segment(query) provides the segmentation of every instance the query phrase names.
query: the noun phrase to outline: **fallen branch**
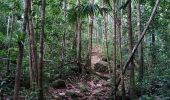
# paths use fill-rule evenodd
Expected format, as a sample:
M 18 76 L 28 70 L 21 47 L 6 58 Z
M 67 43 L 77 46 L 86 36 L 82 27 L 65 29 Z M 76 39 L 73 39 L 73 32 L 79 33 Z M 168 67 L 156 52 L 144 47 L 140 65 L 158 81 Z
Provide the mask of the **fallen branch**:
M 126 70 L 134 55 L 137 50 L 137 49 L 139 45 L 143 39 L 145 34 L 146 34 L 147 29 L 148 30 L 150 23 L 151 25 L 151 21 L 152 21 L 155 14 L 157 8 L 160 0 L 157 0 L 154 7 L 150 17 L 141 35 L 139 40 L 135 46 L 134 47 L 129 57 L 128 58 L 128 59 L 123 68 L 124 68 L 123 73 L 124 75 L 126 71 Z M 116 89 L 116 91 L 119 85 L 121 80 L 120 76 L 119 75 L 119 79 L 115 87 Z

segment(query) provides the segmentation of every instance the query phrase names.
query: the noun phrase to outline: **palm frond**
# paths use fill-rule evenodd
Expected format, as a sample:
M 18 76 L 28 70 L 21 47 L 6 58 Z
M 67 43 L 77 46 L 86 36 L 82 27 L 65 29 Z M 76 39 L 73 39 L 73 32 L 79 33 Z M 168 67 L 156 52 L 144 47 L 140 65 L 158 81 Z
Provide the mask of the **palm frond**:
M 94 15 L 93 16 L 98 14 L 101 13 L 101 9 L 97 4 L 93 4 L 89 3 L 88 4 L 84 4 L 78 5 L 68 10 L 68 19 L 70 23 L 71 21 L 71 23 L 76 21 L 78 17 L 79 18 L 83 18 L 86 17 L 90 15 Z

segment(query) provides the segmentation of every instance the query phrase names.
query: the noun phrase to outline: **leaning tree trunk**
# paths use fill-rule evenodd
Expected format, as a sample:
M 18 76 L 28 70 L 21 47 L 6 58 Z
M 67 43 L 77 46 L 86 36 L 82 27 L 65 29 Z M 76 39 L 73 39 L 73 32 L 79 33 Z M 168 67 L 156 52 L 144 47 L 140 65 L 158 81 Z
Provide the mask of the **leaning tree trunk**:
M 157 0 L 154 7 L 149 19 L 140 37 L 138 41 L 134 47 L 131 53 L 126 62 L 124 66 L 123 74 L 125 74 L 126 71 L 130 62 L 131 62 L 131 58 L 132 59 L 134 55 L 137 50 L 137 49 L 142 41 L 149 27 L 149 26 L 151 23 L 155 14 L 157 8 L 160 1 L 161 0 Z M 115 88 L 117 89 L 120 83 L 121 79 L 120 76 L 117 83 L 116 82 L 116 87 Z
M 14 100 L 18 100 L 19 99 L 18 96 L 19 91 L 20 87 L 20 81 L 21 73 L 22 59 L 23 61 L 24 48 L 23 41 L 18 41 L 18 45 L 19 51 L 17 62 L 16 73 L 15 80 L 14 93 L 13 98 Z M 25 36 L 26 32 L 26 26 L 28 22 L 27 23 L 28 17 L 28 8 L 29 4 L 28 6 L 29 0 L 25 0 L 24 4 L 25 3 L 24 13 L 23 26 L 22 31 Z
M 127 13 L 128 11 L 128 28 L 129 42 L 129 52 L 131 53 L 133 49 L 133 40 L 132 25 L 132 21 L 131 17 L 132 19 L 131 14 L 131 0 L 128 5 L 127 11 L 128 9 Z M 132 57 L 129 65 L 130 69 L 130 88 L 129 86 L 130 90 L 130 98 L 133 100 L 135 96 L 134 97 L 135 93 L 134 95 L 135 83 L 134 68 L 134 62 L 133 61 L 134 57 Z
M 41 0 L 41 4 L 42 2 L 41 7 L 41 27 L 40 42 L 40 55 L 39 62 L 38 66 L 39 64 L 38 69 L 39 69 L 38 72 L 38 81 L 39 85 L 38 83 L 39 87 L 39 100 L 44 100 L 43 89 L 43 79 L 42 81 L 43 75 L 43 68 L 44 64 L 43 64 L 44 50 L 44 37 L 45 31 L 44 33 L 44 28 L 45 24 L 44 26 L 45 22 L 45 5 L 46 1 L 45 0 Z

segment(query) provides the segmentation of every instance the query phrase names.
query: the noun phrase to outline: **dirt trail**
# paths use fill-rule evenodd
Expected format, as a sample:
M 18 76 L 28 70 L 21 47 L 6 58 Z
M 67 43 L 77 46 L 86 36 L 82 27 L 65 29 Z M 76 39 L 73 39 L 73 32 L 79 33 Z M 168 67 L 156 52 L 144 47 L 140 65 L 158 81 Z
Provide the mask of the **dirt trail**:
M 102 57 L 102 50 L 100 46 L 96 46 L 92 48 L 92 52 L 91 63 L 93 69 L 94 67 L 94 65 L 103 59 L 102 58 L 101 55 Z
M 95 78 L 97 77 L 93 75 L 91 76 L 86 75 L 86 76 L 81 75 L 77 75 L 75 76 L 71 76 L 64 79 L 66 84 L 66 88 L 60 89 L 55 88 L 51 87 L 49 87 L 48 91 L 51 96 L 51 99 L 49 100 L 109 100 L 109 99 L 111 96 L 111 85 L 107 80 Z M 92 56 L 91 60 L 92 68 L 94 68 L 94 65 L 100 61 L 102 60 L 102 48 L 100 46 L 96 46 L 92 48 Z

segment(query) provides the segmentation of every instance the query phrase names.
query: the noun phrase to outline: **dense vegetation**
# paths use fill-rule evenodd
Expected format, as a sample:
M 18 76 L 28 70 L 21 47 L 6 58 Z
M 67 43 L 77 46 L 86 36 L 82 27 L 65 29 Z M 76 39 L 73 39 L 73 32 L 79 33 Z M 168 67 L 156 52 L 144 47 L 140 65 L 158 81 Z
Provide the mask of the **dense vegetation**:
M 7 100 L 61 100 L 65 99 L 78 100 L 124 100 L 128 99 L 133 100 L 137 99 L 144 100 L 170 100 L 170 40 L 170 0 L 0 0 L 0 100 Z

